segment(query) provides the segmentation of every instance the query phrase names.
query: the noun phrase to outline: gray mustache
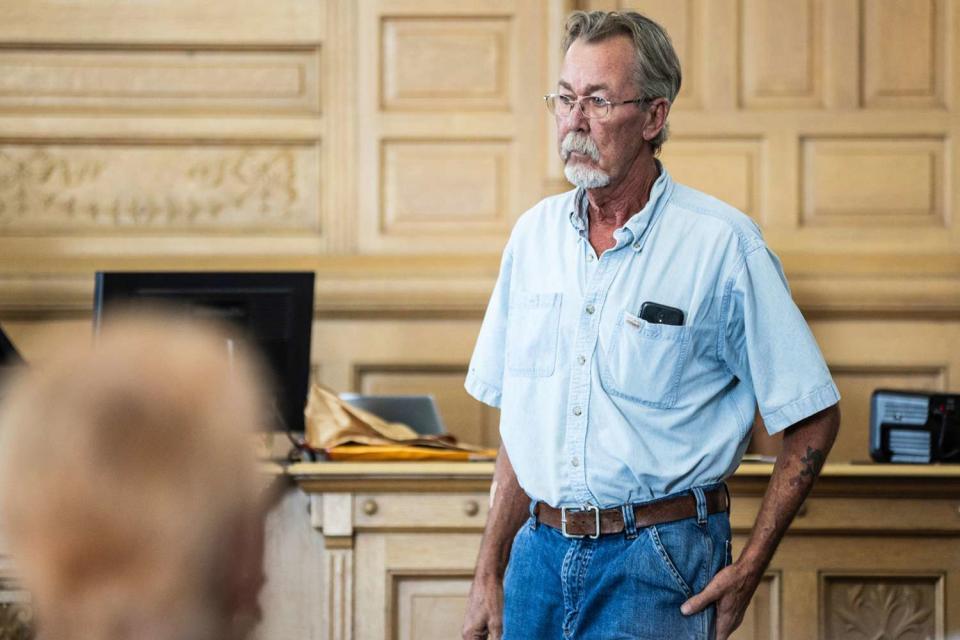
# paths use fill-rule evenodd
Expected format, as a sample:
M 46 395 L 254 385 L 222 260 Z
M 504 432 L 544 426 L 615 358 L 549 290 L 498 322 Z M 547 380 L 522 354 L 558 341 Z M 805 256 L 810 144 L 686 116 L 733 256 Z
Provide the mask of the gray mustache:
M 598 149 L 592 139 L 581 133 L 571 131 L 565 137 L 561 145 L 561 157 L 565 162 L 569 157 L 571 153 L 575 152 L 587 155 L 595 162 L 599 162 L 600 158 Z

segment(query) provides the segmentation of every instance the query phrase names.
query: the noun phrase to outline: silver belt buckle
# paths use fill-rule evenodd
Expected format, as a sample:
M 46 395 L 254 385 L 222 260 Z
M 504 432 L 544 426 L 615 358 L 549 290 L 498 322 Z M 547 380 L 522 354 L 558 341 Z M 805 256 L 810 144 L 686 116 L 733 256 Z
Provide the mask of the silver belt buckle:
M 595 539 L 599 538 L 601 533 L 600 520 L 600 511 L 598 506 L 589 505 L 581 509 L 570 509 L 566 507 L 561 507 L 561 532 L 564 537 L 572 539 L 581 539 L 586 538 Z M 584 534 L 582 535 L 567 533 L 567 515 L 568 511 L 579 512 L 592 510 L 595 515 L 595 534 Z

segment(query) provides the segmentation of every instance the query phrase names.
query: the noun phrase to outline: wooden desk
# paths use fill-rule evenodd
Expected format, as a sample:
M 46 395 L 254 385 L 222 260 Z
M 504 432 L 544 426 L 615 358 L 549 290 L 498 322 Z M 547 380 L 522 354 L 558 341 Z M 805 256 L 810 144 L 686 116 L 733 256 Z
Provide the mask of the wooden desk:
M 735 638 L 941 638 L 960 633 L 960 466 L 927 466 L 828 464 L 778 551 Z M 462 613 L 487 509 L 493 463 L 304 463 L 290 466 L 286 472 L 309 498 L 310 525 L 324 537 L 324 606 L 313 608 L 331 639 L 433 639 L 458 637 Z M 769 464 L 744 463 L 729 483 L 733 497 L 731 515 L 735 551 L 746 541 L 773 465 Z

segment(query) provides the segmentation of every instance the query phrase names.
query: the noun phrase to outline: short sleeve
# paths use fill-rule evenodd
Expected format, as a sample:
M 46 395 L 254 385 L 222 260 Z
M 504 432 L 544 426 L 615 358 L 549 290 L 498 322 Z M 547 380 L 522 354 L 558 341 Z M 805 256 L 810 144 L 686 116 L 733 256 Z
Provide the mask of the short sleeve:
M 752 384 L 767 431 L 774 434 L 838 402 L 840 395 L 811 331 L 792 298 L 779 258 L 762 244 L 744 257 L 741 266 L 728 281 L 724 298 L 726 325 L 721 340 L 722 359 L 735 376 Z
M 503 254 L 498 277 L 485 314 L 470 363 L 464 386 L 468 393 L 479 401 L 494 407 L 500 408 L 506 346 L 506 331 L 508 316 L 512 262 L 512 251 L 509 243 Z

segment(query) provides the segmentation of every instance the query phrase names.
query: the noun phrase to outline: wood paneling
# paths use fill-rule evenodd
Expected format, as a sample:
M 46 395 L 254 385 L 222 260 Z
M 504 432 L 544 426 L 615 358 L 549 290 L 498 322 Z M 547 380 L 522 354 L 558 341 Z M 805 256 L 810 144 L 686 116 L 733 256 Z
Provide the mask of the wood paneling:
M 175 112 L 180 110 L 245 112 L 282 111 L 306 114 L 319 112 L 319 50 L 195 51 L 185 49 L 172 51 L 144 49 L 53 48 L 48 50 L 0 49 L 0 107 L 14 109 L 41 109 L 53 111 L 95 111 L 100 113 L 133 110 Z
M 943 637 L 944 599 L 943 588 L 944 576 L 940 574 L 924 576 L 898 575 L 887 576 L 869 575 L 833 575 L 827 572 L 821 579 L 823 635 L 824 640 L 884 638 L 895 638 L 905 640 L 923 640 Z
M 382 183 L 383 204 L 380 231 L 386 236 L 401 234 L 428 234 L 453 235 L 462 233 L 467 229 L 506 233 L 510 230 L 507 221 L 513 217 L 507 208 L 509 201 L 510 177 L 516 170 L 509 142 L 476 140 L 472 141 L 385 140 L 383 144 Z
M 943 141 L 920 139 L 856 140 L 805 139 L 803 143 L 804 168 L 803 175 L 804 188 L 803 225 L 837 225 L 870 228 L 892 225 L 901 226 L 947 226 L 947 216 L 944 203 L 944 146 Z
M 764 160 L 762 140 L 694 140 L 678 137 L 663 148 L 662 157 L 673 178 L 679 182 L 710 194 L 730 204 L 762 223 L 761 189 L 763 182 L 762 172 Z
M 898 108 L 943 107 L 948 23 L 946 10 L 947 0 L 863 0 L 863 101 L 865 107 Z
M 515 218 L 540 196 L 545 175 L 536 169 L 544 133 L 535 124 L 541 123 L 545 82 L 540 62 L 545 59 L 542 23 L 545 2 L 502 2 L 484 5 L 463 1 L 435 4 L 408 2 L 371 2 L 360 5 L 358 37 L 358 115 L 361 120 L 358 213 L 356 219 L 357 249 L 362 253 L 434 253 L 442 251 L 499 252 Z
M 472 575 L 454 576 L 409 575 L 394 573 L 392 579 L 393 606 L 396 613 L 396 621 L 390 637 L 396 640 L 416 640 L 432 638 L 456 638 L 462 626 Z
M 789 107 L 822 107 L 822 8 L 820 0 L 741 0 L 741 49 L 743 74 L 741 92 L 742 106 L 749 108 Z
M 145 231 L 280 229 L 319 230 L 321 216 L 315 183 L 319 182 L 319 148 L 311 145 L 284 145 L 242 146 L 228 143 L 192 144 L 89 144 L 0 145 L 0 227 L 7 233 L 119 232 L 133 235 Z
M 461 19 L 455 18 L 422 18 L 387 17 L 383 19 L 381 42 L 381 86 L 383 107 L 386 111 L 417 109 L 428 111 L 510 110 L 511 106 L 511 86 L 512 50 L 511 20 L 506 17 Z

